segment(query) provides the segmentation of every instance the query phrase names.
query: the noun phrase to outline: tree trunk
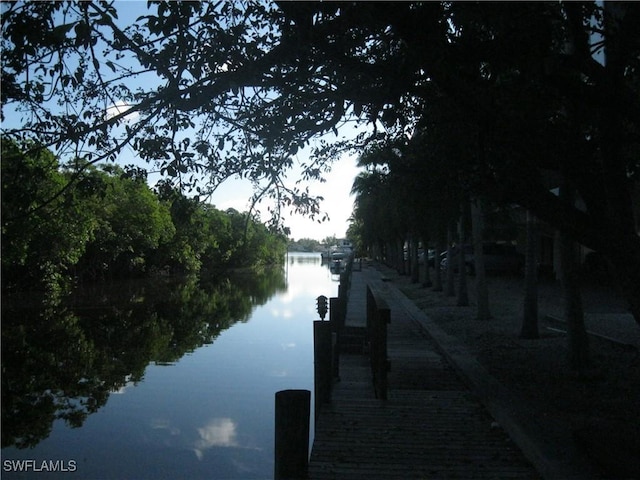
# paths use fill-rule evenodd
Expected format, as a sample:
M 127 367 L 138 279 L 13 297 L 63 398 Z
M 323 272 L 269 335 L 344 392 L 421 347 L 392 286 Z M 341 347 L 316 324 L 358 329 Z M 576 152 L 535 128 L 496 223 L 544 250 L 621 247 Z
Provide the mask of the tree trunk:
M 433 290 L 438 292 L 443 291 L 442 274 L 440 266 L 440 257 L 443 251 L 442 239 L 438 239 L 434 247 L 434 271 Z M 427 260 L 427 268 L 430 268 L 428 262 L 428 257 Z
M 629 24 L 625 19 L 636 7 L 630 2 L 604 2 L 605 46 L 606 99 L 601 103 L 604 107 L 600 117 L 602 122 L 602 150 L 606 167 L 600 180 L 607 194 L 605 203 L 606 211 L 605 216 L 612 226 L 611 231 L 617 232 L 615 243 L 602 250 L 608 257 L 615 271 L 617 281 L 629 304 L 630 310 L 639 326 L 640 324 L 640 242 L 637 219 L 634 215 L 633 198 L 633 182 L 629 180 L 628 170 L 625 166 L 625 145 L 629 143 L 624 137 L 624 115 L 622 111 L 620 99 L 616 96 L 624 84 L 625 57 L 629 49 L 624 35 L 619 35 L 620 29 Z
M 572 370 L 583 370 L 590 366 L 590 360 L 588 338 L 584 323 L 584 316 L 580 288 L 578 282 L 575 258 L 575 243 L 568 238 L 565 234 L 561 234 L 561 250 L 563 274 L 564 309 L 568 332 L 569 352 L 569 365 Z
M 434 248 L 434 283 L 433 290 L 439 292 L 443 291 L 442 272 L 440 266 L 441 255 L 444 250 L 445 252 L 444 238 L 446 234 L 440 226 L 437 231 L 436 242 Z
M 605 254 L 611 265 L 615 274 L 615 279 L 618 286 L 628 303 L 630 311 L 639 327 L 640 327 L 640 242 L 637 237 L 629 235 L 617 246 Z
M 523 316 L 520 337 L 528 339 L 535 339 L 539 338 L 538 320 L 538 295 L 537 284 L 538 262 L 537 247 L 538 225 L 537 219 L 531 211 L 527 210 L 526 225 L 527 239 L 525 257 L 525 282 L 524 305 Z
M 466 239 L 465 222 L 467 207 L 466 202 L 463 201 L 462 210 L 461 208 L 462 213 L 459 222 L 459 255 L 458 259 L 459 263 L 458 291 L 457 306 L 469 306 L 469 300 L 467 282 L 467 276 L 466 259 L 464 249 Z
M 415 235 L 411 233 L 409 244 L 410 267 L 411 281 L 413 283 L 419 283 L 419 271 L 418 248 L 418 242 Z
M 396 240 L 396 261 L 397 259 L 396 268 L 397 272 L 401 275 L 406 275 L 406 264 L 404 256 L 404 238 L 398 237 Z
M 573 371 L 584 370 L 590 366 L 590 360 L 588 338 L 584 322 L 584 315 L 576 265 L 576 245 L 566 232 L 560 231 L 560 247 L 563 291 L 564 295 L 564 314 L 568 332 L 569 366 Z M 565 177 L 562 182 L 559 195 L 567 202 L 573 203 L 575 199 L 574 194 Z
M 428 262 L 428 247 L 427 236 L 423 236 L 423 240 L 422 242 L 423 246 L 424 258 L 424 272 L 425 270 L 424 276 L 423 287 L 427 288 L 428 287 L 432 287 L 433 285 L 431 278 L 430 270 Z
M 386 244 L 384 259 L 385 259 L 384 264 L 391 268 L 395 268 L 396 263 L 395 254 L 395 243 L 391 240 L 386 240 Z
M 451 220 L 448 229 L 447 257 L 447 263 L 446 276 L 445 287 L 444 291 L 446 296 L 455 296 L 454 279 L 453 254 L 452 248 L 452 244 L 455 238 L 455 223 Z M 436 268 L 440 268 L 440 265 L 436 265 Z
M 483 231 L 484 227 L 483 216 L 483 209 L 481 200 L 471 201 L 471 211 L 475 274 L 476 293 L 477 301 L 477 320 L 489 320 L 491 317 L 489 302 L 488 288 L 485 269 L 485 265 L 483 251 Z

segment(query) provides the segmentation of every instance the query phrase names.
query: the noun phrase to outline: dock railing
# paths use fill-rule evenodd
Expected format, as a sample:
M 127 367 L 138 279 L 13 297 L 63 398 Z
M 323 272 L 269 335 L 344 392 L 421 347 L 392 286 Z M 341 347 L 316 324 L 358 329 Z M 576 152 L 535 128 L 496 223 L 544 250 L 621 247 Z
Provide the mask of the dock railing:
M 369 341 L 370 359 L 376 398 L 387 400 L 388 380 L 388 373 L 390 369 L 387 350 L 387 326 L 390 322 L 390 309 L 385 301 L 372 285 L 367 285 L 366 299 L 367 333 Z

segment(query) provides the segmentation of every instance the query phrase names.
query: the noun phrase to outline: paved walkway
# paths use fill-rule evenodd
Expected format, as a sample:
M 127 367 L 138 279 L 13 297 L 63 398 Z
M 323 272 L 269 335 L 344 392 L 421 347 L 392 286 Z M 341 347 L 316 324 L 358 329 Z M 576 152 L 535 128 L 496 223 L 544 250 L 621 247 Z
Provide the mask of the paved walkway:
M 570 448 L 557 444 L 563 439 L 555 437 L 549 442 L 542 427 L 533 423 L 528 409 L 521 406 L 452 338 L 445 334 L 391 284 L 384 282 L 378 270 L 363 265 L 363 270 L 354 272 L 348 303 L 346 325 L 353 327 L 364 326 L 367 282 L 375 282 L 391 310 L 388 345 L 391 368 L 389 376 L 389 399 L 385 401 L 375 399 L 367 355 L 343 354 L 340 358 L 341 381 L 335 384 L 331 403 L 323 409 L 317 424 L 309 469 L 309 479 L 320 479 L 461 478 L 547 478 L 578 479 L 593 478 L 592 472 L 583 470 L 580 458 Z

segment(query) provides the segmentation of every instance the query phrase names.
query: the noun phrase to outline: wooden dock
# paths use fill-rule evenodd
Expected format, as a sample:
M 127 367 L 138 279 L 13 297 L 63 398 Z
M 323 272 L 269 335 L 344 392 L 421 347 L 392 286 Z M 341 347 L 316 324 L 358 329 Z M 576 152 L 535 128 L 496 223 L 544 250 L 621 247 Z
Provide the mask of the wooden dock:
M 376 400 L 368 356 L 364 353 L 349 353 L 340 355 L 340 381 L 335 384 L 331 403 L 324 406 L 317 422 L 309 467 L 309 479 L 371 480 L 376 479 L 419 479 L 454 478 L 503 479 L 507 478 L 528 479 L 541 477 L 503 430 L 492 418 L 476 396 L 465 385 L 440 353 L 435 343 L 427 337 L 392 295 L 385 295 L 385 283 L 376 269 L 366 268 L 353 274 L 347 309 L 346 326 L 352 329 L 365 328 L 366 283 L 375 283 L 391 309 L 391 322 L 388 329 L 388 352 L 390 363 L 388 400 Z

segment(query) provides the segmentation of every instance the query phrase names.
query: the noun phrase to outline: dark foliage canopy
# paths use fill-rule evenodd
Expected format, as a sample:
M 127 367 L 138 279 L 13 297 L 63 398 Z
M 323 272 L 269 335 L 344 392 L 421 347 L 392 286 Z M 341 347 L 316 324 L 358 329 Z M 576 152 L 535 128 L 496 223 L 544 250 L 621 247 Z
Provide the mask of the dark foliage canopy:
M 465 187 L 500 201 L 518 203 L 587 246 L 607 253 L 631 301 L 636 317 L 640 319 L 640 244 L 633 207 L 639 171 L 640 83 L 640 8 L 636 3 L 597 2 L 523 2 L 503 4 L 463 2 L 151 2 L 138 18 L 125 20 L 126 4 L 103 2 L 22 2 L 3 4 L 2 102 L 5 118 L 19 111 L 21 121 L 4 129 L 9 136 L 33 138 L 63 154 L 95 161 L 113 157 L 127 145 L 182 185 L 204 190 L 202 178 L 212 186 L 236 174 L 256 182 L 257 195 L 271 195 L 281 203 L 311 214 L 318 213 L 318 203 L 304 187 L 287 187 L 282 178 L 294 164 L 294 155 L 316 136 L 334 132 L 349 120 L 370 125 L 370 136 L 430 138 L 424 150 L 455 143 L 455 135 L 473 134 L 477 155 L 445 160 L 466 175 Z M 305 180 L 317 179 L 344 148 L 360 149 L 368 139 L 360 136 L 351 142 L 321 145 L 303 167 Z M 442 100 L 474 127 L 469 133 L 434 127 Z M 581 201 L 569 204 L 551 192 L 564 177 Z

